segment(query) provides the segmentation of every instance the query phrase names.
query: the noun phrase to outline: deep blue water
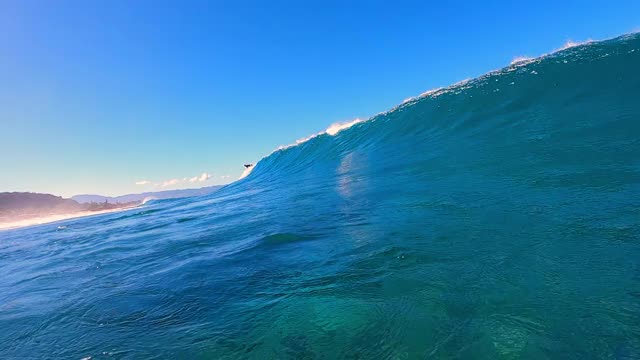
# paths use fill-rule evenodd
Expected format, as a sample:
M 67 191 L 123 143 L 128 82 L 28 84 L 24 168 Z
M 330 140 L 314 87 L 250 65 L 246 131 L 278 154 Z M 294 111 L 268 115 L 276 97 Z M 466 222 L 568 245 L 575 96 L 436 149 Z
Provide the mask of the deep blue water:
M 418 98 L 333 135 L 325 134 L 262 159 L 249 176 L 205 197 L 151 202 L 135 210 L 9 231 L 0 232 L 0 358 L 91 358 L 330 359 L 451 359 L 640 359 L 640 35 L 629 35 L 617 39 L 574 47 Z

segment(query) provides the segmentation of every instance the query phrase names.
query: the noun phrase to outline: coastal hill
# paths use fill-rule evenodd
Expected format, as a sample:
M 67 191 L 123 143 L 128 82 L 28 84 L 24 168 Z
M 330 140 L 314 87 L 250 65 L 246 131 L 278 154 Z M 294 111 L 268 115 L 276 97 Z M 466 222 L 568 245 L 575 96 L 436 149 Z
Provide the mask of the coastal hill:
M 126 208 L 138 205 L 147 199 L 164 199 L 188 197 L 205 195 L 220 189 L 222 185 L 193 189 L 171 190 L 156 192 L 149 192 L 111 197 L 99 195 L 76 195 L 69 199 L 49 194 L 24 192 L 0 192 L 0 224 L 40 218 L 55 215 L 63 215 L 85 212 L 94 212 Z
M 74 210 L 80 205 L 78 203 L 72 200 L 63 198 L 49 194 L 45 194 L 24 192 L 4 192 L 0 194 L 0 212 L 13 211 L 28 211 L 45 208 L 49 209 Z
M 79 212 L 88 212 L 109 210 L 134 206 L 139 202 L 129 202 L 116 204 L 104 203 L 87 203 L 81 204 L 74 200 L 48 194 L 21 192 L 2 192 L 0 195 L 0 223 L 18 221 L 53 215 L 64 214 L 71 214 Z

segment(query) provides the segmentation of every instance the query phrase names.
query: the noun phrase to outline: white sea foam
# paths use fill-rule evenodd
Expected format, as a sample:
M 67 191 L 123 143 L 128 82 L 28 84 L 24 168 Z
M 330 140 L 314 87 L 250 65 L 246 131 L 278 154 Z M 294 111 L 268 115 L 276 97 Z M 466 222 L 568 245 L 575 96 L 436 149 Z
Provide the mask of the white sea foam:
M 312 139 L 321 135 L 326 134 L 333 136 L 339 132 L 343 130 L 347 129 L 359 123 L 367 121 L 359 118 L 350 121 L 344 122 L 337 122 L 330 125 L 325 131 L 319 132 L 303 138 L 296 140 L 295 143 L 290 144 L 286 145 L 281 145 L 271 152 L 268 156 L 275 152 L 300 145 Z M 243 176 L 239 177 L 243 179 Z
M 255 166 L 251 166 L 246 168 L 245 169 L 241 175 L 238 180 L 242 179 L 249 175 L 252 171 L 254 167 Z
M 308 141 L 324 133 L 325 132 L 318 132 L 320 133 L 313 134 L 309 136 L 302 138 L 296 140 L 295 143 L 290 144 L 286 145 L 281 145 L 269 154 L 269 155 L 274 152 L 282 150 L 299 145 Z
M 325 131 L 328 134 L 333 136 L 337 134 L 337 133 L 341 131 L 349 128 L 355 125 L 364 121 L 366 121 L 359 118 L 343 123 L 335 123 L 329 126 Z
M 510 63 L 510 65 L 521 65 L 530 63 L 534 61 L 536 59 L 531 57 L 525 56 L 517 56 L 519 57 L 515 57 Z
M 568 49 L 574 47 L 587 44 L 594 42 L 594 40 L 592 39 L 588 39 L 584 41 L 575 41 L 569 40 L 560 48 L 555 51 L 560 51 Z
M 512 66 L 516 65 L 517 66 L 521 66 L 529 64 L 546 56 L 551 55 L 557 52 L 578 46 L 592 43 L 595 41 L 591 39 L 588 39 L 584 41 L 579 41 L 567 40 L 563 46 L 551 52 L 543 54 L 537 57 L 522 56 L 518 56 L 513 59 L 510 64 Z
M 158 198 L 154 196 L 147 196 L 149 197 L 146 197 L 142 200 L 141 204 L 143 204 L 143 205 L 152 200 L 156 200 Z
M 258 162 L 276 152 L 300 145 L 312 139 L 325 134 L 329 135 L 334 136 L 338 133 L 355 125 L 368 120 L 357 118 L 350 121 L 344 122 L 337 122 L 332 124 L 324 131 L 317 133 L 311 135 L 297 140 L 294 143 L 286 145 L 281 145 L 275 149 L 271 153 L 261 158 Z M 238 179 L 239 180 L 244 178 L 250 174 L 255 166 L 256 165 L 245 169 L 241 175 Z

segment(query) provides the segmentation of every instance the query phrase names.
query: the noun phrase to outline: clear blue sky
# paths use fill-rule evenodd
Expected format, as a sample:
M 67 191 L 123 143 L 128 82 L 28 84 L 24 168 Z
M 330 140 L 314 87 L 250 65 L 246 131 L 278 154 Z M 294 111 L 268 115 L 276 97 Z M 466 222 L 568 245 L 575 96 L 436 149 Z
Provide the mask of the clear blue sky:
M 53 1 L 5 0 L 0 4 L 0 191 L 39 191 L 68 196 L 80 193 L 118 194 L 161 189 L 160 182 L 179 179 L 164 189 L 225 183 L 239 176 L 244 162 L 254 162 L 277 147 L 325 129 L 331 123 L 372 116 L 430 88 L 444 86 L 507 65 L 515 56 L 536 56 L 562 46 L 567 40 L 604 39 L 640 28 L 640 1 L 443 1 L 439 2 L 361 1 L 260 1 Z M 192 181 L 185 180 L 205 173 L 212 174 Z M 151 183 L 135 185 L 144 179 Z

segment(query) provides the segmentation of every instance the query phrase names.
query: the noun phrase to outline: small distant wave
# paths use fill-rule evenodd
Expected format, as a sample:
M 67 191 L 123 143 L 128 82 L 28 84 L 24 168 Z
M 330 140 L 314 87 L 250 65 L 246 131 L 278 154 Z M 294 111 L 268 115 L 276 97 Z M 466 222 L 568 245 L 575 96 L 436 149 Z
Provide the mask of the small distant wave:
M 146 197 L 142 200 L 141 205 L 147 204 L 149 202 L 155 200 L 157 200 L 157 197 L 153 196 L 150 196 Z

